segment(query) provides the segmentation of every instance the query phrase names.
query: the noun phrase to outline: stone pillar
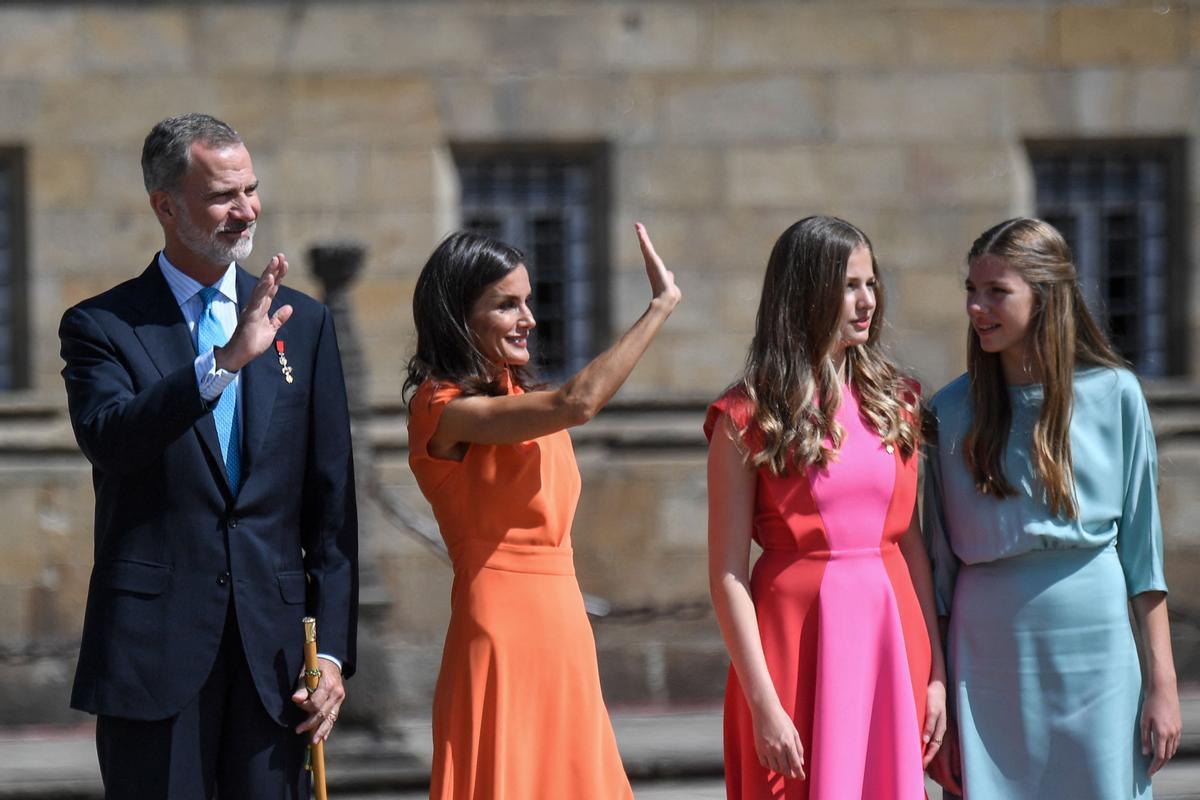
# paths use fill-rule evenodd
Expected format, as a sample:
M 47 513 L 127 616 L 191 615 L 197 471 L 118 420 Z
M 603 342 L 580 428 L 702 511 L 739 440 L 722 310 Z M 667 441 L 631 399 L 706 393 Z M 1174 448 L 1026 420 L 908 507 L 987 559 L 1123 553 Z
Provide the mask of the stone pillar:
M 351 419 L 352 424 L 362 425 L 370 418 L 370 409 L 367 393 L 367 378 L 365 361 L 351 302 L 350 287 L 361 272 L 365 255 L 365 248 L 361 243 L 347 241 L 315 245 L 308 252 L 313 273 L 322 282 L 324 289 L 324 301 L 334 317 L 345 378 Z M 369 463 L 369 443 L 364 435 L 355 439 L 355 457 L 359 455 L 360 441 L 366 447 L 365 454 Z
M 358 242 L 330 242 L 310 247 L 309 254 L 311 269 L 324 286 L 324 300 L 334 319 L 346 385 L 352 440 L 359 525 L 359 561 L 360 591 L 357 674 L 348 685 L 348 699 L 342 719 L 345 724 L 365 726 L 382 733 L 394 719 L 397 709 L 398 693 L 391 678 L 383 642 L 391 603 L 383 582 L 373 566 L 379 549 L 376 505 L 371 491 L 375 470 L 369 424 L 372 412 L 368 396 L 367 366 L 357 328 L 350 290 L 364 265 L 365 247 Z

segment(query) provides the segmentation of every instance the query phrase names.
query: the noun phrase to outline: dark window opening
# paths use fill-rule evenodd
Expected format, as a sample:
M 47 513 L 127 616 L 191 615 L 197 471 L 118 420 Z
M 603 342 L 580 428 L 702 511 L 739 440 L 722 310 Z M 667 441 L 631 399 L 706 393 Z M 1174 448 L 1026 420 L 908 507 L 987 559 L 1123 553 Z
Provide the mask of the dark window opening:
M 1187 342 L 1186 299 L 1188 295 L 1184 215 L 1185 145 L 1182 139 L 1121 141 L 1041 142 L 1028 145 L 1036 183 L 1038 215 L 1058 227 L 1072 248 L 1084 296 L 1093 312 L 1110 333 L 1114 345 L 1139 373 L 1150 378 L 1181 374 L 1186 370 Z
M 26 284 L 27 272 L 25 238 L 26 217 L 25 198 L 25 158 L 22 148 L 0 148 L 0 391 L 27 388 L 29 384 L 28 343 L 28 306 Z
M 461 182 L 462 225 L 513 245 L 525 254 L 533 291 L 533 312 L 538 323 L 531 341 L 535 363 L 543 376 L 559 380 L 579 370 L 593 357 L 607 337 L 607 157 L 604 145 L 554 146 L 522 145 L 464 145 L 453 148 Z

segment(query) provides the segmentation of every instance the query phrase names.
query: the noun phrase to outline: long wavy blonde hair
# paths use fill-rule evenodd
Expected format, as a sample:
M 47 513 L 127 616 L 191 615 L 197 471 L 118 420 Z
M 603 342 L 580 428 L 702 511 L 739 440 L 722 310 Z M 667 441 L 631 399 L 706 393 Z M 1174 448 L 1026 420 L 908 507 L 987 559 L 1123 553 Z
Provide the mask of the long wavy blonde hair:
M 1117 367 L 1126 366 L 1086 307 L 1077 279 L 1070 249 L 1060 232 L 1046 221 L 1030 218 L 1014 218 L 995 225 L 976 238 L 967 257 L 968 265 L 987 255 L 1002 259 L 1034 290 L 1034 307 L 1026 342 L 1026 351 L 1033 374 L 1041 376 L 1044 400 L 1033 433 L 1031 449 L 1034 468 L 1050 513 L 1074 519 L 1078 516 L 1070 439 L 1070 425 L 1074 402 L 1073 379 L 1077 365 Z M 968 327 L 968 371 L 973 418 L 964 441 L 964 457 L 979 492 L 997 497 L 1013 496 L 1017 492 L 1004 474 L 1003 459 L 1012 422 L 1012 410 L 999 354 L 985 352 L 973 327 Z
M 847 278 L 847 263 L 852 252 L 861 245 L 870 251 L 876 283 L 876 305 L 866 344 L 846 348 L 846 356 L 863 420 L 881 435 L 883 442 L 897 446 L 906 458 L 914 454 L 919 442 L 919 399 L 913 385 L 884 353 L 879 341 L 884 320 L 885 290 L 870 241 L 859 228 L 837 217 L 811 216 L 791 225 L 777 240 L 769 257 L 753 338 L 740 385 L 753 403 L 754 447 L 747 447 L 748 464 L 767 467 L 775 476 L 812 466 L 823 467 L 836 458 L 846 433 L 835 417 L 841 403 L 841 377 L 833 362 Z M 744 443 L 752 441 L 747 429 L 739 432 Z

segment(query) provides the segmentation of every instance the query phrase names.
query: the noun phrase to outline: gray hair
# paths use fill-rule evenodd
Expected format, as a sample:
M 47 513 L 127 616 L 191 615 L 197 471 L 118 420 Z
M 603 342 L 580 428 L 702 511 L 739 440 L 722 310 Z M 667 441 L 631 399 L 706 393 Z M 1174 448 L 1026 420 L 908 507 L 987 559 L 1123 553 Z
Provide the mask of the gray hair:
M 141 159 L 144 185 L 148 193 L 159 190 L 170 191 L 176 187 L 190 163 L 190 149 L 192 144 L 198 141 L 210 147 L 219 147 L 244 143 L 241 136 L 228 124 L 209 115 L 197 113 L 188 113 L 165 119 L 156 124 L 144 141 Z

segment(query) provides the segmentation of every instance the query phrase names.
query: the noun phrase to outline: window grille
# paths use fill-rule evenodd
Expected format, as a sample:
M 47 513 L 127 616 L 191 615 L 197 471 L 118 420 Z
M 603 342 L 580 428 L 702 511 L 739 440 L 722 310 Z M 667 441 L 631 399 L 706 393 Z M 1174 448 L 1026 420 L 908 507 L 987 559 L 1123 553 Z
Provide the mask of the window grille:
M 1179 303 L 1187 296 L 1181 284 L 1186 280 L 1182 235 L 1182 148 L 1175 141 L 1122 143 L 1058 143 L 1031 147 L 1039 216 L 1056 226 L 1071 245 L 1085 299 L 1108 331 L 1117 350 L 1145 377 L 1159 377 L 1183 371 L 1186 309 Z
M 27 305 L 24 295 L 25 276 L 24 251 L 24 191 L 23 154 L 20 150 L 0 148 L 0 391 L 22 388 L 27 385 L 27 367 L 25 358 Z
M 598 147 L 573 148 L 566 151 L 528 146 L 524 147 L 455 148 L 460 181 L 463 226 L 516 246 L 525 254 L 533 292 L 533 312 L 538 323 L 530 344 L 538 370 L 546 378 L 561 379 L 581 369 L 593 355 L 606 333 L 606 282 L 603 270 L 605 258 L 604 221 L 606 217 L 603 149 Z

